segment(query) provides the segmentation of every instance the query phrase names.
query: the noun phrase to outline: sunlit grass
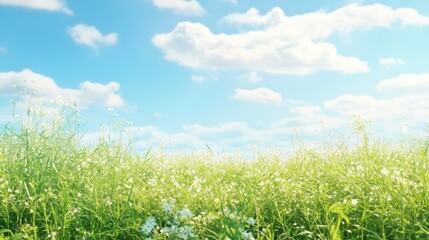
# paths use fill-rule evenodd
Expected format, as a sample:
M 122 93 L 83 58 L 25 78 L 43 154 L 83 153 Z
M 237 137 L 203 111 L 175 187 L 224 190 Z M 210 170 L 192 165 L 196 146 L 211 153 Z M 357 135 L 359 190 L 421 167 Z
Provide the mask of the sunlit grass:
M 428 142 L 424 139 L 414 141 L 410 144 L 387 145 L 380 141 L 371 141 L 359 123 L 356 128 L 360 141 L 355 144 L 336 142 L 329 144 L 324 143 L 325 149 L 317 150 L 303 146 L 294 153 L 286 157 L 273 154 L 261 154 L 251 161 L 233 157 L 225 157 L 221 159 L 210 152 L 196 154 L 167 154 L 149 151 L 139 154 L 130 150 L 131 146 L 112 139 L 105 139 L 90 147 L 81 144 L 77 118 L 73 109 L 64 108 L 56 118 L 43 118 L 29 111 L 28 115 L 5 127 L 0 136 L 0 239 L 193 239 L 425 239 L 429 239 L 429 167 Z

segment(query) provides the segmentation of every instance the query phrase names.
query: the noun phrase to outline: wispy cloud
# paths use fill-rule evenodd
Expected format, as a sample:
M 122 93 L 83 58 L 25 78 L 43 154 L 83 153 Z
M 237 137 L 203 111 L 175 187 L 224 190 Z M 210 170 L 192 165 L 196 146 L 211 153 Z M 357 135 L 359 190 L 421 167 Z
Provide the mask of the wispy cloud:
M 380 64 L 383 65 L 404 65 L 406 64 L 404 60 L 399 58 L 381 58 L 379 61 Z
M 229 2 L 233 4 L 237 4 L 238 2 L 238 0 L 227 0 L 225 1 Z
M 66 6 L 66 5 L 65 1 L 61 0 L 0 0 L 0 5 L 10 6 L 23 7 L 27 8 L 43 10 L 52 11 L 60 11 L 70 15 L 74 13 Z
M 0 53 L 8 51 L 7 50 L 7 49 L 3 47 L 0 47 Z
M 347 33 L 357 30 L 368 30 L 378 27 L 389 28 L 399 24 L 403 26 L 414 25 L 420 26 L 429 24 L 429 18 L 418 13 L 414 8 L 403 8 L 393 9 L 387 6 L 379 4 L 365 6 L 349 5 L 330 12 L 319 11 L 290 17 L 285 15 L 282 9 L 276 7 L 265 15 L 260 15 L 257 9 L 251 9 L 245 13 L 226 16 L 222 21 L 233 24 L 250 26 L 251 30 L 232 34 L 223 33 L 215 34 L 207 27 L 200 23 L 180 22 L 172 32 L 155 35 L 152 40 L 154 44 L 164 52 L 167 59 L 188 67 L 198 69 L 239 69 L 277 74 L 307 75 L 322 70 L 335 71 L 349 74 L 364 73 L 370 70 L 366 62 L 355 57 L 344 56 L 338 53 L 337 48 L 326 40 L 334 33 Z
M 73 39 L 76 43 L 88 46 L 92 48 L 96 49 L 103 46 L 114 45 L 118 42 L 118 33 L 111 33 L 104 35 L 96 29 L 96 27 L 83 24 L 77 24 L 69 29 L 69 33 Z
M 171 10 L 176 13 L 178 14 L 187 15 L 193 15 L 197 16 L 201 15 L 205 13 L 204 9 L 197 0 L 153 0 L 154 5 L 161 9 L 166 9 Z
M 237 89 L 236 88 L 235 93 L 232 97 L 232 99 L 237 100 L 250 101 L 264 103 L 279 103 L 283 100 L 281 94 L 264 87 L 259 88 L 253 90 Z
M 192 81 L 199 83 L 201 83 L 205 81 L 205 77 L 203 76 L 196 75 L 192 75 L 191 78 Z
M 79 89 L 60 88 L 53 79 L 34 72 L 28 69 L 26 69 L 20 72 L 0 72 L 0 96 L 19 96 L 24 97 L 29 96 L 33 96 L 37 98 L 42 102 L 49 103 L 56 100 L 60 100 L 64 102 L 73 103 L 77 103 L 79 107 L 84 108 L 91 106 L 120 107 L 124 105 L 124 101 L 119 94 L 120 84 L 116 82 L 111 82 L 107 84 L 94 83 L 89 81 L 82 82 Z

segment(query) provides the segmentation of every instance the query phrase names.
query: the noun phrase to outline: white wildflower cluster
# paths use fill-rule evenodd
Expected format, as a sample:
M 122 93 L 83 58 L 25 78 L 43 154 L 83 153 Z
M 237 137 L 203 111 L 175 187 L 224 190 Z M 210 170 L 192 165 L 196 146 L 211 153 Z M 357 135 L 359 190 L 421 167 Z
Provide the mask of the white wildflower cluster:
M 253 235 L 251 231 L 248 231 L 240 229 L 242 239 L 247 240 L 254 240 L 255 238 L 254 239 Z
M 233 211 L 227 207 L 225 207 L 222 212 L 218 212 L 219 216 L 220 216 L 224 226 L 236 226 L 231 229 L 234 233 L 238 231 L 239 236 L 234 236 L 238 239 L 252 240 L 255 239 L 251 230 L 256 224 L 256 220 L 252 217 L 247 217 L 244 215 L 239 214 L 239 212 L 235 211 Z
M 196 236 L 194 233 L 194 231 L 193 226 L 186 225 L 184 226 L 171 225 L 171 226 L 164 227 L 161 231 L 162 234 L 171 238 L 176 239 L 182 239 L 184 240 L 188 239 L 192 239 L 196 237 Z
M 191 210 L 189 210 L 186 206 L 176 212 L 174 212 L 175 205 L 173 200 L 169 201 L 163 200 L 162 208 L 164 215 L 163 219 L 165 222 L 165 226 L 161 227 L 160 232 L 154 231 L 157 225 L 155 218 L 151 217 L 148 218 L 143 226 L 141 226 L 141 231 L 149 240 L 152 235 L 159 234 L 165 237 L 175 239 L 181 239 L 185 240 L 189 239 L 193 239 L 196 237 L 193 226 L 189 224 L 194 216 Z

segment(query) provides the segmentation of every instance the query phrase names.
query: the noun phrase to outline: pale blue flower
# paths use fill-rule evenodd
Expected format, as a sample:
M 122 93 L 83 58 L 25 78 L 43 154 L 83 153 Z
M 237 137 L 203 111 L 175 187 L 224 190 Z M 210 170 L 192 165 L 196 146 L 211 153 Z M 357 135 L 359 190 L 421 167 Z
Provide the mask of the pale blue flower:
M 151 216 L 152 217 L 148 217 L 144 225 L 141 226 L 141 232 L 146 235 L 150 235 L 157 225 L 156 220 L 155 218 Z
M 168 214 L 172 214 L 173 213 L 174 205 L 173 203 L 164 203 L 162 207 L 162 208 L 164 212 L 164 213 Z
M 183 209 L 177 212 L 179 219 L 189 219 L 193 217 L 193 213 L 187 208 L 183 208 Z

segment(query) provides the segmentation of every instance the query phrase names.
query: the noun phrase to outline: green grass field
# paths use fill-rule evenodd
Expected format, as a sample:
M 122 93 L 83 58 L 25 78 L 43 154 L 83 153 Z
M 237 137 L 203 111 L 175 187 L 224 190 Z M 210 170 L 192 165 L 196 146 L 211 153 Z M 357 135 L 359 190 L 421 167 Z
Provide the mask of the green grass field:
M 80 143 L 81 134 L 78 129 L 74 113 L 62 112 L 60 119 L 50 120 L 30 116 L 7 125 L 1 133 L 0 142 L 0 239 L 354 239 L 429 239 L 429 143 L 424 139 L 412 141 L 408 144 L 388 145 L 380 141 L 369 141 L 364 129 L 357 131 L 360 141 L 353 144 L 340 142 L 324 143 L 325 148 L 317 151 L 303 146 L 288 157 L 280 157 L 268 152 L 249 160 L 237 157 L 216 157 L 211 152 L 190 154 L 166 154 L 159 151 L 136 154 L 129 145 L 114 141 L 101 140 L 98 144 L 89 147 Z

